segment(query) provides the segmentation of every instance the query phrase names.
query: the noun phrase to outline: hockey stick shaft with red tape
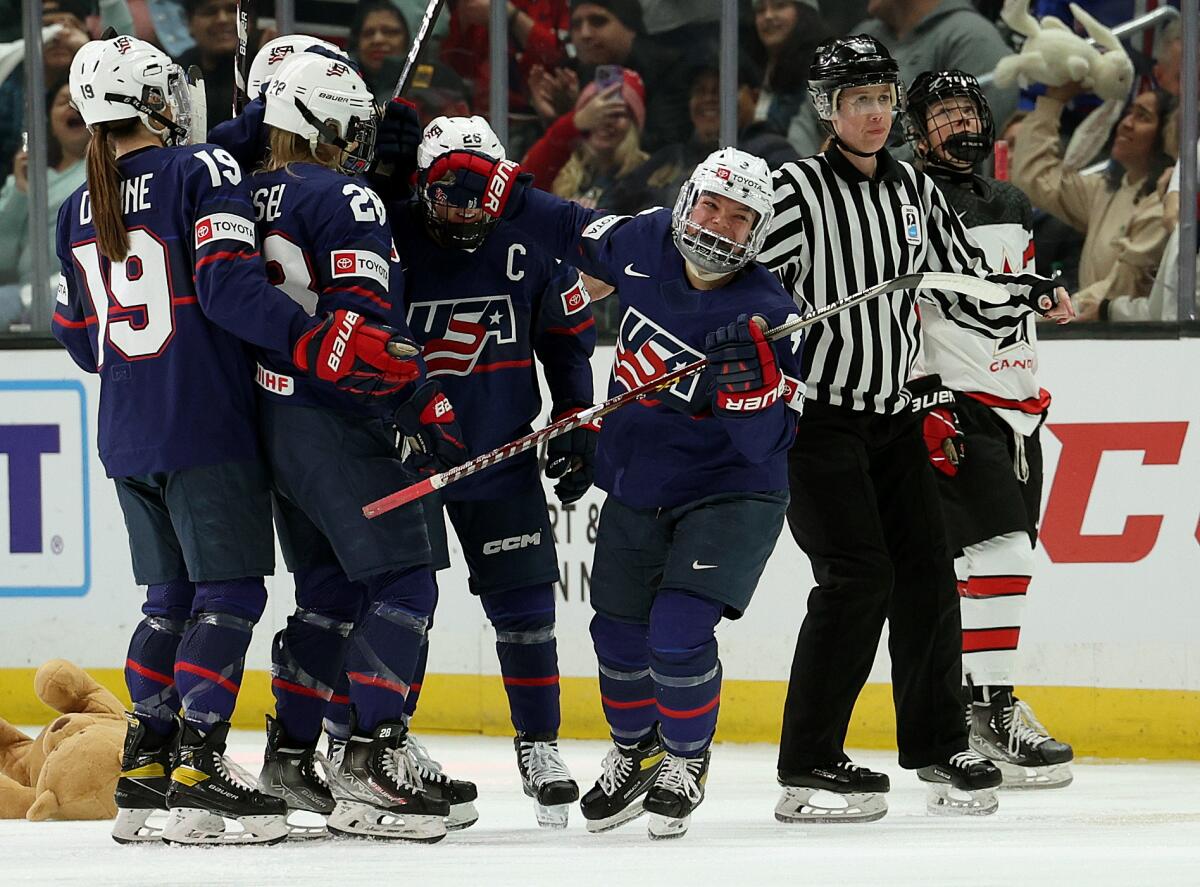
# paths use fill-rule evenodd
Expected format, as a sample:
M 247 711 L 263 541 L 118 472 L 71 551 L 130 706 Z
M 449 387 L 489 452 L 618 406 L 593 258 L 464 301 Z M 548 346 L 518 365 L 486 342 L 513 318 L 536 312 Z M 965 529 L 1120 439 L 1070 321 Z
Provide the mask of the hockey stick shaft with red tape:
M 636 401 L 642 400 L 702 371 L 709 362 L 705 359 L 700 359 L 641 386 L 629 390 L 613 398 L 569 416 L 444 472 L 432 476 L 364 506 L 363 513 L 367 518 L 373 518 L 413 501 L 510 458 L 540 446 L 544 442 L 568 433 Z M 900 277 L 846 297 L 805 315 L 765 331 L 763 336 L 770 341 L 785 338 L 870 299 L 897 291 L 923 289 L 944 289 L 971 296 L 988 303 L 997 304 L 1008 300 L 1009 294 L 1004 287 L 976 277 L 937 273 L 918 273 Z

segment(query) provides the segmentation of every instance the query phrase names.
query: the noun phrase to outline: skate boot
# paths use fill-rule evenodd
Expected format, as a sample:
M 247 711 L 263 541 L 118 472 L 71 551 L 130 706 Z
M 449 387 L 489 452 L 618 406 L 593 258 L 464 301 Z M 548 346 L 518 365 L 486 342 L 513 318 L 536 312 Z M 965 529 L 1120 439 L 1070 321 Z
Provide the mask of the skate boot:
M 296 742 L 286 735 L 276 718 L 266 715 L 267 745 L 259 778 L 259 788 L 263 793 L 284 799 L 288 809 L 289 839 L 317 839 L 329 836 L 324 819 L 333 811 L 335 804 L 328 786 L 316 768 L 315 740 L 308 744 Z
M 582 798 L 581 807 L 588 832 L 601 833 L 614 829 L 643 814 L 643 796 L 653 782 L 666 755 L 656 731 L 652 731 L 646 738 L 632 746 L 615 743 L 602 762 L 602 773 L 597 782 Z
M 1056 740 L 1050 736 L 1033 714 L 1028 705 L 1015 697 L 1011 687 L 981 687 L 985 701 L 973 703 L 973 714 L 970 733 L 970 747 L 995 763 L 1003 775 L 1003 788 L 1022 789 L 1049 789 L 1066 787 L 1073 779 L 1070 767 L 1073 751 L 1070 745 Z
M 562 759 L 555 736 L 549 735 L 518 734 L 514 739 L 517 760 L 525 794 L 536 801 L 536 812 L 538 824 L 545 828 L 562 829 L 567 827 L 570 805 L 579 799 L 579 790 Z
M 427 795 L 406 751 L 407 732 L 404 723 L 398 720 L 378 723 L 372 736 L 352 735 L 345 747 L 339 766 L 332 776 L 331 787 L 336 806 L 327 821 L 330 832 L 354 836 L 424 843 L 436 843 L 446 836 L 445 818 L 449 813 L 449 803 Z
M 847 761 L 838 761 L 831 764 L 797 771 L 778 771 L 778 782 L 785 789 L 775 809 L 775 817 L 779 822 L 790 823 L 842 822 L 851 823 L 876 821 L 886 815 L 888 809 L 885 795 L 890 789 L 890 781 L 887 775 Z
M 477 797 L 477 789 L 474 783 L 449 777 L 439 762 L 431 758 L 424 745 L 410 733 L 407 738 L 406 749 L 411 764 L 420 777 L 425 791 L 430 797 L 443 800 L 450 805 L 450 812 L 446 819 L 447 831 L 462 830 L 472 825 L 478 820 L 478 813 L 473 802 Z
M 340 766 L 347 742 L 347 740 L 326 732 L 326 750 L 324 756 L 331 768 L 336 771 Z
M 229 725 L 228 721 L 215 724 L 207 735 L 202 735 L 185 722 L 180 728 L 178 752 L 167 795 L 169 814 L 161 836 L 166 843 L 185 845 L 210 844 L 272 844 L 285 840 L 288 834 L 286 802 L 255 789 L 253 779 L 224 755 Z M 232 820 L 242 827 L 239 831 L 230 831 L 225 820 Z
M 643 800 L 643 809 L 651 815 L 648 824 L 649 837 L 656 840 L 682 837 L 688 830 L 691 812 L 703 801 L 705 784 L 710 760 L 710 751 L 706 750 L 702 758 L 683 758 L 667 752 L 650 789 Z
M 159 737 L 148 729 L 136 715 L 126 712 L 127 728 L 121 762 L 121 772 L 116 786 L 115 799 L 118 810 L 112 833 L 113 840 L 122 844 L 157 841 L 161 838 L 162 822 L 168 809 L 166 800 L 173 760 L 174 735 Z M 156 821 L 149 822 L 152 815 Z
M 1003 780 L 998 768 L 984 757 L 970 750 L 953 754 L 947 762 L 921 768 L 917 771 L 919 779 L 928 784 L 927 812 L 938 815 L 986 815 L 994 813 L 998 808 L 998 803 L 994 790 Z

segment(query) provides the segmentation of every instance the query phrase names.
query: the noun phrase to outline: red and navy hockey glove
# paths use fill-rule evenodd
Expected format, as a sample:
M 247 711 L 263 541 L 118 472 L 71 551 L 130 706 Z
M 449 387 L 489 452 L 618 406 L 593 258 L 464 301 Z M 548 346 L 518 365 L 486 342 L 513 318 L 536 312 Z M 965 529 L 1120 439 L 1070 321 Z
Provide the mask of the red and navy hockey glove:
M 339 309 L 313 320 L 314 325 L 301 335 L 293 347 L 292 362 L 300 370 L 334 385 L 351 396 L 368 401 L 391 395 L 419 377 L 421 368 L 414 359 L 395 357 L 392 353 L 412 351 L 413 356 L 419 354 L 419 348 L 399 335 L 397 329 L 369 321 L 357 312 Z M 388 349 L 389 341 L 394 346 L 391 353 Z
M 937 470 L 950 477 L 955 476 L 965 456 L 964 436 L 954 410 L 955 402 L 954 392 L 942 386 L 940 375 L 934 374 L 912 381 L 906 386 L 912 395 L 910 410 L 915 416 L 923 416 L 922 432 L 931 463 Z
M 598 419 L 552 439 L 547 444 L 547 462 L 545 470 L 547 477 L 557 480 L 554 489 L 555 495 L 563 505 L 571 504 L 579 500 L 593 484 L 595 456 L 600 427 Z M 556 408 L 552 415 L 552 420 L 557 421 L 582 412 L 582 407 Z
M 520 165 L 511 160 L 496 160 L 479 152 L 468 150 L 449 151 L 439 157 L 426 170 L 423 187 L 437 182 L 445 193 L 446 202 L 457 207 L 480 206 L 488 217 L 501 218 L 510 199 L 524 188 Z
M 393 421 L 399 432 L 409 440 L 411 450 L 403 462 L 408 469 L 419 476 L 427 477 L 463 464 L 468 457 L 463 434 L 455 415 L 453 406 L 436 381 L 426 381 L 411 397 L 394 412 Z
M 750 416 L 784 399 L 785 383 L 779 370 L 771 343 L 766 340 L 759 324 L 743 314 L 733 323 L 707 334 L 705 342 L 706 356 L 709 362 L 708 375 L 714 415 L 724 417 L 739 417 Z

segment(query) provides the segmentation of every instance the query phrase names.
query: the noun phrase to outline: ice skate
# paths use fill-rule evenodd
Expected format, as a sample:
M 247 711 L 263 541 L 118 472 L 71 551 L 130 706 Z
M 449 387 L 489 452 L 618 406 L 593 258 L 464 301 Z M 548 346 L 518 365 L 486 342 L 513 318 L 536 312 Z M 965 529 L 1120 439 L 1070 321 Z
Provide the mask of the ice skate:
M 1015 697 L 1010 687 L 984 687 L 984 698 L 989 701 L 973 703 L 970 743 L 971 748 L 995 763 L 1003 775 L 1002 789 L 1049 789 L 1066 787 L 1073 779 L 1070 764 L 1074 753 L 1070 745 L 1053 739 L 1034 716 L 1028 705 Z
M 267 729 L 267 745 L 259 778 L 259 788 L 262 792 L 283 799 L 288 809 L 289 839 L 316 839 L 327 837 L 326 817 L 333 811 L 335 804 L 329 788 L 316 767 L 315 741 L 309 744 L 297 743 L 287 736 L 277 720 L 268 715 L 266 719 Z
M 121 761 L 121 772 L 116 786 L 115 799 L 118 809 L 112 832 L 113 840 L 122 844 L 157 841 L 161 838 L 163 820 L 168 810 L 166 798 L 170 782 L 174 741 L 174 736 L 156 737 L 133 713 L 126 713 L 127 729 Z
M 570 805 L 579 799 L 579 790 L 563 761 L 555 737 L 520 734 L 513 740 L 525 795 L 535 799 L 537 807 L 536 814 L 539 825 L 544 828 L 562 829 L 567 827 Z
M 655 730 L 645 738 L 634 746 L 614 744 L 602 762 L 602 772 L 597 782 L 582 798 L 581 809 L 589 832 L 600 833 L 612 830 L 642 815 L 644 795 L 653 783 L 666 754 Z
M 710 751 L 706 750 L 703 758 L 685 758 L 667 753 L 643 802 L 644 810 L 649 813 L 648 832 L 650 838 L 655 840 L 677 838 L 685 835 L 689 827 L 691 812 L 703 801 L 705 784 L 710 760 Z
M 473 802 L 478 796 L 476 785 L 469 781 L 453 779 L 446 774 L 439 762 L 431 758 L 424 745 L 410 733 L 407 738 L 406 751 L 414 768 L 420 777 L 426 793 L 432 797 L 446 801 L 450 806 L 450 812 L 446 819 L 447 831 L 462 830 L 472 825 L 478 820 L 478 813 Z
M 876 772 L 848 761 L 839 761 L 828 765 L 797 771 L 778 771 L 778 782 L 785 789 L 775 808 L 775 819 L 785 823 L 855 823 L 875 821 L 885 816 L 888 809 L 885 795 L 890 789 L 890 780 L 886 774 Z
M 329 831 L 352 836 L 433 844 L 443 839 L 446 833 L 445 817 L 449 814 L 449 803 L 424 793 L 421 780 L 406 751 L 407 731 L 403 721 L 385 721 L 377 725 L 372 737 L 353 735 L 346 745 L 338 767 L 332 776 L 331 787 L 336 806 L 328 821 Z
M 1000 785 L 1002 778 L 1000 771 L 989 760 L 973 751 L 964 751 L 952 755 L 948 762 L 921 768 L 917 771 L 919 779 L 928 784 L 927 812 L 937 815 L 986 815 L 994 813 L 999 807 L 994 789 Z
M 220 722 L 205 736 L 184 722 L 180 729 L 178 753 L 167 794 L 169 814 L 160 838 L 166 843 L 185 845 L 210 844 L 272 844 L 285 840 L 288 835 L 286 802 L 255 789 L 253 779 L 224 756 L 229 722 Z M 235 822 L 241 829 L 231 831 L 228 821 Z

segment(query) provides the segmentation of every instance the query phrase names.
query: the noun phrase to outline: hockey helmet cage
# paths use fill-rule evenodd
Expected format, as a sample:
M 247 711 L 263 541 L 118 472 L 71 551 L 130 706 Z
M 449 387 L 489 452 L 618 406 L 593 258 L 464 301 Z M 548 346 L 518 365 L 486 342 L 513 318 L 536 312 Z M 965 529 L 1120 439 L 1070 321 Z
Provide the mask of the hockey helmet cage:
M 275 71 L 283 61 L 314 46 L 319 46 L 332 54 L 346 58 L 345 52 L 333 44 L 315 37 L 298 34 L 277 37 L 264 44 L 255 56 L 249 71 L 247 89 L 247 94 L 252 98 L 257 98 L 263 86 L 271 80 Z
M 773 216 L 773 187 L 771 173 L 765 161 L 758 157 L 732 147 L 726 147 L 712 153 L 698 166 L 681 189 L 672 213 L 672 234 L 676 246 L 687 261 L 703 272 L 716 275 L 732 273 L 751 262 L 763 247 Z M 705 193 L 723 196 L 743 204 L 754 212 L 755 218 L 745 243 L 739 243 L 692 222 L 691 216 L 698 199 Z
M 898 111 L 903 111 L 905 104 L 905 87 L 900 77 L 898 64 L 881 42 L 866 34 L 829 39 L 817 47 L 809 70 L 808 91 L 818 115 L 828 129 L 838 106 L 838 95 L 843 89 L 881 84 L 891 86 L 893 93 L 893 107 Z
M 165 53 L 148 43 L 130 36 L 119 36 L 112 39 L 90 41 L 80 48 L 71 62 L 69 77 L 69 87 L 72 103 L 89 128 L 97 124 L 136 118 L 168 146 L 188 144 L 193 116 L 191 96 L 184 72 Z
M 948 121 L 939 127 L 949 129 L 940 142 L 944 151 L 961 164 L 973 167 L 987 158 L 991 153 L 995 138 L 994 118 L 987 100 L 976 78 L 960 69 L 934 72 L 923 72 L 914 79 L 907 92 L 906 135 L 916 155 L 924 158 L 926 164 L 956 169 L 928 150 L 930 142 L 929 113 L 934 106 L 954 98 L 966 98 L 974 104 L 979 125 L 978 132 L 953 131 L 954 124 Z
M 284 60 L 274 71 L 265 94 L 264 123 L 284 131 L 294 133 L 306 139 L 315 155 L 318 143 L 331 145 L 342 150 L 340 170 L 349 175 L 361 175 L 366 171 L 374 157 L 377 127 L 377 115 L 372 94 L 361 77 L 349 63 L 314 53 L 299 52 Z
M 463 117 L 438 116 L 426 126 L 418 150 L 418 190 L 428 233 L 442 247 L 464 249 L 477 249 L 500 221 L 484 213 L 475 200 L 465 205 L 456 205 L 440 182 L 428 182 L 428 170 L 439 157 L 453 151 L 472 151 L 496 160 L 507 159 L 503 145 L 486 120 L 481 116 Z

